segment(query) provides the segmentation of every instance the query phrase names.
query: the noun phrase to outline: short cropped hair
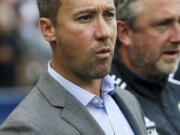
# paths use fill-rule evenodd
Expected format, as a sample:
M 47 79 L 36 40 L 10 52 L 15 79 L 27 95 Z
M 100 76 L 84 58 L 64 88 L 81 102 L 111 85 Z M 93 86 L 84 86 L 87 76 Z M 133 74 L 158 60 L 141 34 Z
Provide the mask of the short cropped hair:
M 115 3 L 116 8 L 117 20 L 121 20 L 127 23 L 130 28 L 135 31 L 137 31 L 137 29 L 135 25 L 136 24 L 136 20 L 141 11 L 142 8 L 140 7 L 141 3 L 140 0 L 116 0 Z
M 49 19 L 53 22 L 51 23 L 56 24 L 56 22 L 58 11 L 62 3 L 62 0 L 37 0 L 37 2 L 39 10 L 40 17 L 50 18 Z

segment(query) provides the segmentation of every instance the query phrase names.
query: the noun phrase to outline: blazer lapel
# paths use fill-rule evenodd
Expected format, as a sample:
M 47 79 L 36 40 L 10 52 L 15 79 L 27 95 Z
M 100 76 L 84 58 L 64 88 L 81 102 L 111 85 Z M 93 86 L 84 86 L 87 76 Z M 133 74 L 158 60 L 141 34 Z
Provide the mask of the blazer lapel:
M 47 71 L 41 76 L 41 77 L 37 85 L 37 86 L 41 92 L 45 95 L 50 104 L 55 107 L 60 107 L 62 110 L 60 117 L 66 121 L 79 131 L 81 134 L 86 135 L 105 135 L 104 131 L 101 128 L 94 119 L 85 107 L 73 96 L 66 90 L 56 81 L 51 77 Z
M 134 101 L 131 99 L 129 99 L 133 97 L 131 96 L 132 97 L 126 96 L 128 95 L 123 92 L 125 90 L 123 90 L 119 88 L 117 88 L 115 93 L 114 93 L 113 97 L 123 113 L 128 121 L 131 127 L 136 135 L 145 135 L 142 133 L 142 129 L 140 124 L 139 123 L 135 113 L 140 113 L 135 111 L 137 108 L 136 109 L 137 105 L 135 107 L 134 104 L 129 102 L 130 101 Z
M 94 119 L 85 107 L 77 100 L 71 95 L 69 94 L 67 94 L 66 97 L 67 100 L 66 101 L 65 106 L 62 113 L 61 118 L 65 120 L 69 123 L 70 123 L 84 135 L 105 135 L 104 131 L 101 128 Z

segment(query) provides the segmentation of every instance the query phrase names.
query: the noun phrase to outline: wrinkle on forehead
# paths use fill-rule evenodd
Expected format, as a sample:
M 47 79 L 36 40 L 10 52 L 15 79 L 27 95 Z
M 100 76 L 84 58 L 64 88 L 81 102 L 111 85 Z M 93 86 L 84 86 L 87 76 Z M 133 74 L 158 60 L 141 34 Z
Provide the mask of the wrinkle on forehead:
M 180 0 L 139 0 L 140 2 L 141 8 L 142 6 L 141 14 L 138 15 L 138 19 L 137 19 L 136 23 L 138 26 L 136 27 L 143 27 L 145 25 L 144 21 L 145 21 L 150 24 L 153 22 L 154 22 L 166 19 L 179 20 L 180 18 Z
M 180 0 L 140 0 L 142 4 L 146 10 L 146 12 L 151 12 L 155 11 L 159 9 L 162 9 L 164 7 L 168 7 L 173 8 L 173 6 L 180 6 Z
M 112 1 L 114 0 L 95 0 L 97 3 L 97 7 L 98 9 L 102 9 L 104 6 L 108 6 L 109 3 L 110 5 L 110 1 L 114 2 Z
M 62 6 L 60 7 L 63 7 L 63 5 L 69 5 L 65 7 L 65 10 L 70 10 L 74 7 L 79 7 L 79 9 L 81 8 L 83 9 L 85 7 L 89 7 L 93 6 L 93 8 L 97 8 L 98 10 L 100 9 L 104 9 L 106 7 L 110 7 L 115 8 L 114 3 L 114 1 L 112 0 L 81 0 L 80 4 L 81 3 L 80 5 L 79 2 L 76 2 L 80 0 L 63 0 Z

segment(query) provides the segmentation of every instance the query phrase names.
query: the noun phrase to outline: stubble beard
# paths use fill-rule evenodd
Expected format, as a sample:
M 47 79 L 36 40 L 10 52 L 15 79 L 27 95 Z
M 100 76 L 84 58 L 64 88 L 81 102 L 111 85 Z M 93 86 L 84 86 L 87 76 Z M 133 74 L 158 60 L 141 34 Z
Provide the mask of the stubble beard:
M 178 66 L 178 59 L 175 61 L 171 63 L 163 63 L 163 60 L 161 63 L 161 56 L 155 57 L 155 56 L 150 58 L 148 55 L 150 54 L 146 54 L 143 58 L 140 52 L 136 51 L 130 57 L 132 65 L 134 66 L 139 73 L 143 75 L 142 78 L 146 78 L 146 80 L 158 80 L 156 81 L 163 80 L 165 78 L 167 78 L 170 73 L 174 73 L 177 70 Z M 173 64 L 173 67 L 168 67 L 171 66 L 167 64 Z
M 164 76 L 167 76 L 171 73 L 177 72 L 176 71 L 178 67 L 179 59 L 175 59 L 177 60 L 174 60 L 170 62 L 166 63 L 162 63 L 160 62 L 156 64 L 156 66 L 158 70 L 161 74 L 164 74 Z
M 84 76 L 88 79 L 100 79 L 107 75 L 110 71 L 111 64 L 112 58 L 108 58 L 107 62 L 103 63 L 105 64 L 99 65 L 97 63 L 97 65 L 93 63 L 91 64 L 89 64 L 82 66 L 84 70 Z M 83 71 L 82 69 L 81 71 Z
M 97 79 L 101 79 L 107 75 L 110 71 L 111 63 L 112 59 L 112 55 L 110 58 L 107 59 L 109 60 L 105 60 L 106 62 L 100 65 L 92 62 L 90 62 L 90 59 L 86 59 L 87 62 L 85 62 L 77 67 L 75 68 L 77 69 L 73 68 L 75 69 L 74 72 L 77 76 L 79 76 L 80 79 L 84 81 L 89 81 Z M 90 63 L 87 63 L 88 62 Z

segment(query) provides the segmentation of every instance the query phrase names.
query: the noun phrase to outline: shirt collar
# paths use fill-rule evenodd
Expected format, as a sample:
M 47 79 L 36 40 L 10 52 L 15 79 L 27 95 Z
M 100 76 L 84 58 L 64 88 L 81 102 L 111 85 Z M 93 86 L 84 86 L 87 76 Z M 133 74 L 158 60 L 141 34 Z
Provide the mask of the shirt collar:
M 89 92 L 75 84 L 66 79 L 59 74 L 50 66 L 50 61 L 48 64 L 48 71 L 51 76 L 59 83 L 71 94 L 77 99 L 85 106 L 86 106 L 97 96 Z M 114 82 L 110 76 L 108 75 L 107 75 L 102 79 L 101 84 L 101 96 L 102 96 L 109 93 L 112 94 L 114 91 Z
M 114 93 L 115 89 L 115 84 L 111 77 L 108 75 L 107 75 L 102 79 L 101 84 L 101 94 L 108 94 L 109 93 L 110 94 Z

